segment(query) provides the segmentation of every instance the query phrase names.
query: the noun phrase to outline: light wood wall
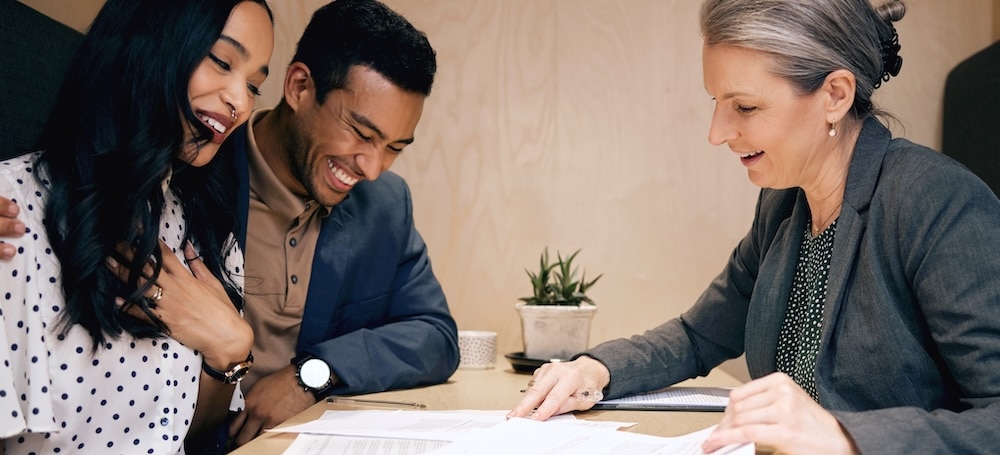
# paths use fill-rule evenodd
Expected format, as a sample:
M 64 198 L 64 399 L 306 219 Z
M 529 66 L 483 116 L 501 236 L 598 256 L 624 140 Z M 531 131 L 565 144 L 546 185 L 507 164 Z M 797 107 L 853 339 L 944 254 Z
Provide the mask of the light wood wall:
M 993 9 L 992 13 L 993 21 L 992 23 L 993 31 L 992 37 L 993 41 L 1000 40 L 1000 0 L 993 0 Z
M 439 72 L 414 143 L 393 167 L 408 180 L 414 196 L 417 225 L 429 245 L 432 261 L 460 328 L 498 331 L 500 352 L 520 351 L 520 326 L 512 305 L 531 291 L 524 269 L 534 267 L 544 246 L 566 253 L 582 248 L 577 261 L 589 276 L 605 273 L 591 294 L 598 304 L 591 343 L 639 332 L 683 312 L 717 273 L 750 224 L 757 191 L 728 149 L 710 146 L 705 138 L 713 105 L 703 89 L 696 1 L 686 0 L 386 0 L 427 34 L 438 52 Z M 936 148 L 940 145 L 942 91 L 947 72 L 958 62 L 992 42 L 999 0 L 910 0 L 906 18 L 898 24 L 904 62 L 902 74 L 881 88 L 875 100 L 901 120 L 894 132 Z M 328 0 L 270 1 L 276 17 L 276 43 L 271 75 L 258 106 L 271 106 L 278 102 L 280 79 L 312 11 Z M 82 30 L 94 15 L 85 18 L 86 1 L 23 0 Z M 732 363 L 726 369 L 741 376 L 746 374 L 741 365 Z M 89 0 L 93 12 L 102 1 Z

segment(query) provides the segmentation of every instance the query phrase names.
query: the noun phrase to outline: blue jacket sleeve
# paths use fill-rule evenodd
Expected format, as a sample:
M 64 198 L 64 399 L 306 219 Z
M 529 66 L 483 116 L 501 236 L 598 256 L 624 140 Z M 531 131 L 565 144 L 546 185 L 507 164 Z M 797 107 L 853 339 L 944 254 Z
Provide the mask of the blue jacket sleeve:
M 331 394 L 353 394 L 374 392 L 443 382 L 453 374 L 458 364 L 457 328 L 440 285 L 433 273 L 426 245 L 414 226 L 409 191 L 402 179 L 394 174 L 386 173 L 377 180 L 353 190 L 350 198 L 335 209 L 324 226 L 317 249 L 310 289 L 297 351 L 324 358 L 340 381 L 331 390 Z

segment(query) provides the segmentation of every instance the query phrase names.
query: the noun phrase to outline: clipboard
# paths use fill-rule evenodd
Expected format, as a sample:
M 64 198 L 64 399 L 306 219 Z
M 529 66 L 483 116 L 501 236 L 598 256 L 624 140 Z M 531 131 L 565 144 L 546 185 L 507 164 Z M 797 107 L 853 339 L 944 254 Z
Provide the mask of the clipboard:
M 724 412 L 729 401 L 728 395 L 731 389 L 718 387 L 670 387 L 665 389 L 647 393 L 632 395 L 616 399 L 599 401 L 590 409 L 599 410 L 623 410 L 656 411 L 709 412 Z

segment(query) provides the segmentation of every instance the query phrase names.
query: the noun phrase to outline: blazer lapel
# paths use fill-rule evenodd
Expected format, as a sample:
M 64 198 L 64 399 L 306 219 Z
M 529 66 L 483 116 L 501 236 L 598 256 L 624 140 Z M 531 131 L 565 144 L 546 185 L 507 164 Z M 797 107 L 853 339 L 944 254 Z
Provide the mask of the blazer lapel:
M 829 384 L 833 370 L 832 359 L 824 354 L 829 352 L 829 348 L 837 330 L 841 312 L 845 310 L 848 286 L 851 282 L 862 239 L 867 228 L 867 215 L 882 166 L 885 153 L 892 135 L 876 120 L 870 117 L 864 124 L 852 157 L 845 188 L 844 202 L 837 223 L 837 229 L 830 267 L 821 336 L 821 346 L 816 367 L 816 381 L 819 392 L 823 396 L 822 384 Z
M 769 247 L 762 253 L 761 264 L 748 311 L 745 340 L 747 360 L 750 370 L 751 377 L 760 377 L 775 371 L 776 353 L 778 337 L 786 312 L 799 249 L 808 216 L 808 210 L 803 193 L 799 190 L 791 216 L 782 221 Z
M 346 256 L 351 250 L 350 245 L 353 232 L 343 227 L 349 224 L 352 217 L 350 210 L 350 198 L 333 208 L 329 216 L 323 221 L 315 252 L 307 297 L 298 342 L 299 346 L 309 346 L 323 341 L 329 328 L 333 326 L 332 322 L 345 275 L 345 266 L 351 259 Z
M 223 143 L 221 151 L 231 153 L 236 170 L 238 179 L 235 214 L 234 234 L 242 251 L 246 251 L 246 242 L 250 192 L 249 177 L 249 165 L 247 155 L 247 137 L 249 131 L 245 124 L 233 133 L 229 141 Z
M 747 332 L 745 338 L 747 360 L 752 377 L 760 377 L 775 371 L 777 340 L 784 320 L 803 236 L 809 216 L 808 206 L 803 192 L 799 191 L 792 215 L 783 221 L 774 239 L 763 255 L 747 318 Z M 870 118 L 865 121 L 853 155 L 845 188 L 844 203 L 838 220 L 824 313 L 824 321 L 821 337 L 821 346 L 828 346 L 836 329 L 836 322 L 842 309 L 849 280 L 865 228 L 865 217 L 873 195 L 884 156 L 891 135 L 877 120 Z M 817 377 L 828 369 L 818 368 L 823 363 L 825 350 L 821 349 L 817 365 Z

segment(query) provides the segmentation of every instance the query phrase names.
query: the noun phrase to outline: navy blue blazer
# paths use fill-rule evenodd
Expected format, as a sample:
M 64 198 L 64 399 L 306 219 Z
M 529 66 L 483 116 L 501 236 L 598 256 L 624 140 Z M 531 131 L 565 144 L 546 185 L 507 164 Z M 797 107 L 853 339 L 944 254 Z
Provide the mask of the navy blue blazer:
M 459 361 L 456 326 L 439 283 L 433 273 L 425 244 L 414 226 L 409 189 L 401 176 L 385 171 L 376 181 L 360 181 L 344 201 L 333 208 L 331 214 L 323 220 L 314 258 L 306 303 L 296 349 L 297 355 L 310 354 L 327 360 L 340 381 L 332 390 L 331 394 L 358 394 L 444 382 L 455 372 Z M 245 247 L 249 202 L 249 166 L 247 158 L 247 132 L 245 124 L 232 135 L 230 151 L 239 175 L 236 233 L 241 245 Z
M 1000 448 L 1000 250 L 1000 201 L 985 183 L 949 157 L 901 139 L 892 140 L 889 131 L 872 118 L 865 123 L 852 157 L 834 243 L 815 380 L 820 404 L 834 414 L 864 453 L 996 453 Z M 587 353 L 606 364 L 611 372 L 608 397 L 656 389 L 708 372 L 723 361 L 745 352 L 750 374 L 755 378 L 774 373 L 778 336 L 786 310 L 801 242 L 810 215 L 800 188 L 782 190 L 762 189 L 752 229 L 736 248 L 727 265 L 687 313 L 643 334 L 599 345 Z

